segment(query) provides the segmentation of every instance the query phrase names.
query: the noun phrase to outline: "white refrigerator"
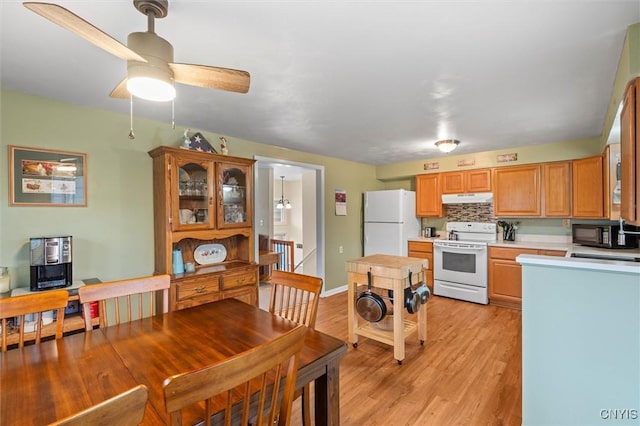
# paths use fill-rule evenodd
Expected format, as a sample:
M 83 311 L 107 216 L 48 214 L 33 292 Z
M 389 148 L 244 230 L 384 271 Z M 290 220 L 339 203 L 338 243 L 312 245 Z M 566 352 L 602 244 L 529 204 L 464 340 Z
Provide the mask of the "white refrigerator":
M 402 256 L 407 256 L 408 250 L 408 239 L 420 236 L 421 223 L 415 212 L 416 196 L 415 191 L 399 190 L 385 190 L 381 191 L 364 192 L 364 256 L 375 254 L 384 254 Z

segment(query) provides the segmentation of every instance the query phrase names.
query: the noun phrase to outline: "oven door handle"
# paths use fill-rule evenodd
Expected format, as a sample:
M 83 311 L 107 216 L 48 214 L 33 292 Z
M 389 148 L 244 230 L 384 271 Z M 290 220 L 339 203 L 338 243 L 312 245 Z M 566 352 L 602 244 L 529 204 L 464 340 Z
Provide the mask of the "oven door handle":
M 459 249 L 471 251 L 481 251 L 486 250 L 486 246 L 480 246 L 463 244 L 449 243 L 440 243 L 434 242 L 434 246 L 446 249 L 448 248 L 453 249 Z

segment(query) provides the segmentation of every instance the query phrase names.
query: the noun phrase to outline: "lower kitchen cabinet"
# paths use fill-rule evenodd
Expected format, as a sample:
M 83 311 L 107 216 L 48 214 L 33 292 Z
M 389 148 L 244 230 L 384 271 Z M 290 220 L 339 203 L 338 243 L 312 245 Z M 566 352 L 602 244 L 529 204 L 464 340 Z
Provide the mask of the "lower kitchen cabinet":
M 519 309 L 521 308 L 522 294 L 522 269 L 520 264 L 515 260 L 517 256 L 524 254 L 528 254 L 554 256 L 564 256 L 566 252 L 559 250 L 545 250 L 518 248 L 494 247 L 489 247 L 489 280 L 488 287 L 490 304 Z
M 426 281 L 427 285 L 433 294 L 433 243 L 425 241 L 408 241 L 408 257 L 424 259 L 428 259 L 428 268 L 426 272 Z

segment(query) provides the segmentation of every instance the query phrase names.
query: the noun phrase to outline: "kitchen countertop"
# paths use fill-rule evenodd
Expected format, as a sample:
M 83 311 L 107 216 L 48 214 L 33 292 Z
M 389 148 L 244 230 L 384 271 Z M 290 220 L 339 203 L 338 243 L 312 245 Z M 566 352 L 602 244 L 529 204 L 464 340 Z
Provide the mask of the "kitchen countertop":
M 524 265 L 535 265 L 566 268 L 573 269 L 581 269 L 616 272 L 630 273 L 640 275 L 640 262 L 632 262 L 612 260 L 598 259 L 573 258 L 568 256 L 562 257 L 523 254 L 516 257 L 516 261 Z
M 515 242 L 499 240 L 494 243 L 488 243 L 489 247 L 496 247 L 529 249 L 566 251 L 565 257 L 537 255 L 520 255 L 516 260 L 533 264 L 546 264 L 552 266 L 556 266 L 625 272 L 640 273 L 640 262 L 631 262 L 615 260 L 582 258 L 571 257 L 572 253 L 631 258 L 640 257 L 640 248 L 632 249 L 608 249 L 578 245 L 571 243 L 570 236 L 553 236 L 518 234 Z M 439 236 L 430 238 L 420 237 L 409 238 L 408 241 L 421 242 L 432 242 L 443 237 Z

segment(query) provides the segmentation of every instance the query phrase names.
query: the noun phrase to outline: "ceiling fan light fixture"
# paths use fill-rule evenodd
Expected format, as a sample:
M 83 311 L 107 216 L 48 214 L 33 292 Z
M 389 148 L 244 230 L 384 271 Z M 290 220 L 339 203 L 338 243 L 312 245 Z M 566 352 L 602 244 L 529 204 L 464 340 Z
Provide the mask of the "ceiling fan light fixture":
M 176 95 L 173 72 L 168 64 L 173 61 L 173 48 L 170 43 L 152 32 L 135 32 L 128 35 L 128 45 L 148 61 L 147 62 L 133 61 L 128 61 L 127 70 L 128 74 L 127 89 L 132 96 L 152 101 L 164 102 L 173 100 Z
M 441 152 L 448 153 L 452 151 L 457 148 L 457 147 L 460 143 L 460 141 L 455 139 L 443 139 L 445 140 L 440 140 L 435 143 L 436 146 Z
M 140 76 L 138 77 L 129 77 L 127 81 L 127 89 L 131 95 L 147 100 L 159 102 L 164 102 L 173 100 L 177 94 L 172 83 L 170 82 L 151 77 Z

